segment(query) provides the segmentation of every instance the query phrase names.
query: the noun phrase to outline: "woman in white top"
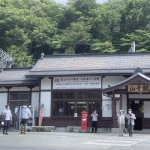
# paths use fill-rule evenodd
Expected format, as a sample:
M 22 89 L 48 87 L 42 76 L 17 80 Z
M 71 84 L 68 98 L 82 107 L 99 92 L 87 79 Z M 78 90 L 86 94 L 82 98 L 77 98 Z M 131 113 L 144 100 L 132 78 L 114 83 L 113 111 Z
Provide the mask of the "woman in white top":
M 125 127 L 125 120 L 124 111 L 122 110 L 120 110 L 120 115 L 118 117 L 118 123 L 120 131 L 119 132 L 119 136 L 123 136 L 123 131 Z
M 3 134 L 8 135 L 8 133 L 7 133 L 10 122 L 11 120 L 12 122 L 12 116 L 9 105 L 4 106 L 7 108 L 4 110 L 3 111 L 4 116 L 5 114 L 4 126 L 3 130 Z

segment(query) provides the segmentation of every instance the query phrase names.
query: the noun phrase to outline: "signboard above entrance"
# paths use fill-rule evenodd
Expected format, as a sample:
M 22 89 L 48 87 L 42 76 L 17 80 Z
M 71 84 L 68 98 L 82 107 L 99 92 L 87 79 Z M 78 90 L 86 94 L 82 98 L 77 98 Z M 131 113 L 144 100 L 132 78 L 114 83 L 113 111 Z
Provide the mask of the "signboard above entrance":
M 86 77 L 54 77 L 53 84 L 53 89 L 90 89 L 101 88 L 101 77 L 99 76 L 90 76 Z
M 133 92 L 133 93 L 137 92 L 140 93 L 138 92 L 142 93 L 146 92 L 150 92 L 150 85 L 144 84 L 140 84 L 138 85 L 128 85 L 128 92 Z

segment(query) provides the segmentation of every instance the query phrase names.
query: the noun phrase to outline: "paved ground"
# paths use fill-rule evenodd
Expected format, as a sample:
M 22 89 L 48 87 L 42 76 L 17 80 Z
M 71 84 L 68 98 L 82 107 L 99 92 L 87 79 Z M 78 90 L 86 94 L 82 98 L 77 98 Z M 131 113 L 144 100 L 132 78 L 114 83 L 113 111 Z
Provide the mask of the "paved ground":
M 24 135 L 20 135 L 19 132 L 10 132 L 9 135 L 4 135 L 0 133 L 0 150 L 121 150 L 119 149 L 126 150 L 150 150 L 150 134 L 134 134 L 134 136 L 129 138 L 128 134 L 125 134 L 124 137 L 119 137 L 118 134 L 108 133 L 96 133 L 98 134 L 92 133 L 77 133 L 57 132 L 29 132 L 28 134 Z

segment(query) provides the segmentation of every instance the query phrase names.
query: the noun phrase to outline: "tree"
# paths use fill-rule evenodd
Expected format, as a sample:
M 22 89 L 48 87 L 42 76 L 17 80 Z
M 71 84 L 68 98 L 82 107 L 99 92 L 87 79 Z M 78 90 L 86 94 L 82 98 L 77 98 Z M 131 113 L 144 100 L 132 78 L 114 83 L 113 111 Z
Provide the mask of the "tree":
M 78 22 L 76 23 L 71 23 L 70 27 L 67 27 L 63 32 L 63 33 L 60 38 L 61 40 L 62 45 L 61 46 L 65 48 L 65 53 L 76 53 L 85 52 L 81 50 L 80 51 L 79 45 L 82 45 L 82 49 L 84 44 L 85 45 L 86 45 L 90 42 L 91 38 L 91 36 L 89 32 L 88 32 L 90 29 L 90 25 L 87 24 L 83 22 Z M 76 49 L 77 47 L 78 44 L 78 49 Z M 89 50 L 84 51 L 86 52 Z

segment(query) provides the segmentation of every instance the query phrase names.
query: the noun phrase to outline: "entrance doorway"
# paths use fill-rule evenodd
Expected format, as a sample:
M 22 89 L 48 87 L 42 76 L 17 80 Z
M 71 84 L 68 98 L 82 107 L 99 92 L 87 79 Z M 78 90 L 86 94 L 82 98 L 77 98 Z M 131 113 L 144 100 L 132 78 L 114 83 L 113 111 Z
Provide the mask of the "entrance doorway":
M 20 106 L 22 106 L 29 103 L 26 103 L 29 101 L 12 101 L 14 102 L 9 102 L 10 107 L 12 115 L 13 120 L 12 125 L 13 126 L 15 130 L 19 130 L 19 129 L 20 115 L 19 117 Z
M 133 113 L 135 114 L 136 118 L 135 123 L 134 130 L 142 130 L 142 126 L 143 116 L 143 109 L 144 105 L 143 107 L 143 101 L 135 100 L 134 101 L 130 101 L 129 104 L 129 108 L 131 108 Z

